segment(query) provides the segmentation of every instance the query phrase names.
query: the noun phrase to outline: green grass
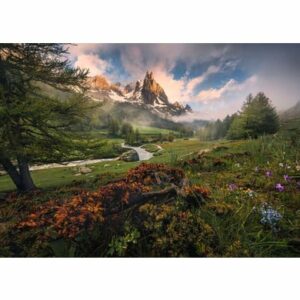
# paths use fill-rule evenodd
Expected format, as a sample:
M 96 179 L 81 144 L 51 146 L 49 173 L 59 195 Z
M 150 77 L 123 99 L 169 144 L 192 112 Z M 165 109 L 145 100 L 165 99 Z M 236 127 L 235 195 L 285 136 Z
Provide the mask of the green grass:
M 149 152 L 154 153 L 159 151 L 161 149 L 155 144 L 154 144 L 148 143 L 150 144 L 146 144 L 142 146 L 142 148 Z
M 77 168 L 68 167 L 64 168 L 59 168 L 44 170 L 32 171 L 32 175 L 35 183 L 38 188 L 46 189 L 64 186 L 72 183 L 75 181 L 88 181 L 102 174 L 109 172 L 115 174 L 124 174 L 131 168 L 139 164 L 138 162 L 131 163 L 119 161 L 113 161 L 109 162 L 103 162 L 87 166 L 93 169 L 92 173 L 85 175 L 75 176 Z M 171 143 L 164 143 L 160 145 L 163 147 L 162 155 L 152 158 L 149 162 L 164 163 L 168 163 L 172 161 L 174 155 L 178 155 L 179 157 L 192 151 L 196 151 L 213 145 L 213 143 L 207 142 L 201 142 L 197 140 L 186 140 L 180 139 Z M 8 175 L 2 175 L 0 178 L 0 193 L 16 189 Z M 155 147 L 150 144 L 144 147 Z
M 35 183 L 38 188 L 45 189 L 60 187 L 72 184 L 78 182 L 83 182 L 92 180 L 96 178 L 100 175 L 108 173 L 112 173 L 115 175 L 123 174 L 129 169 L 137 165 L 137 162 L 129 163 L 124 162 L 120 161 L 113 161 L 109 162 L 103 162 L 92 165 L 87 166 L 92 169 L 91 173 L 85 175 L 75 176 L 78 172 L 78 168 L 76 167 L 56 168 L 44 170 L 40 170 L 32 171 L 32 176 Z M 15 190 L 15 187 L 11 179 L 6 175 L 0 177 L 0 192 L 4 192 L 8 191 Z
M 170 133 L 170 132 L 175 133 L 176 133 L 176 131 L 165 129 L 154 127 L 149 126 L 133 125 L 134 129 L 138 129 L 141 134 L 144 135 L 155 135 L 162 134 L 164 135 Z
M 300 175 L 297 169 L 300 160 L 299 145 L 290 140 L 288 134 L 279 134 L 275 136 L 267 136 L 254 140 L 204 142 L 194 139 L 187 140 L 177 139 L 173 142 L 167 142 L 160 144 L 163 149 L 158 156 L 154 156 L 149 162 L 163 163 L 182 168 L 191 183 L 209 189 L 210 193 L 209 199 L 203 204 L 197 207 L 188 207 L 178 199 L 178 203 L 171 203 L 169 208 L 156 206 L 160 217 L 165 213 L 170 213 L 170 209 L 177 213 L 189 213 L 190 217 L 186 223 L 167 218 L 163 223 L 150 218 L 145 224 L 153 226 L 151 233 L 158 241 L 158 247 L 163 243 L 171 243 L 171 249 L 175 255 L 189 255 L 186 251 L 191 251 L 192 255 L 223 256 L 237 257 L 246 256 L 264 257 L 273 256 L 300 256 L 300 248 L 289 246 L 300 238 L 300 213 L 299 190 L 296 185 L 296 180 L 300 181 Z M 72 193 L 72 187 L 77 187 L 94 190 L 113 179 L 124 176 L 128 170 L 138 165 L 139 162 L 128 163 L 119 161 L 113 161 L 96 164 L 92 166 L 92 173 L 85 175 L 75 176 L 76 168 L 66 168 L 36 171 L 32 173 L 37 186 L 45 189 L 43 196 L 46 200 L 54 196 L 61 198 Z M 276 230 L 267 225 L 261 224 L 261 209 L 265 202 L 281 214 L 282 218 L 276 226 Z M 137 233 L 134 248 L 130 248 L 124 255 L 145 255 L 149 243 L 144 244 L 147 237 L 142 234 L 140 241 Z M 0 176 L 0 191 L 12 189 L 13 185 L 7 176 Z M 207 235 L 199 236 L 198 232 L 193 230 L 203 225 L 203 230 L 207 230 Z M 137 228 L 129 226 L 129 231 L 125 234 L 126 238 L 131 237 L 132 232 L 136 234 Z M 285 188 L 284 192 L 280 192 L 275 189 L 275 183 L 282 183 Z M 189 243 L 194 246 L 188 250 L 184 248 L 185 243 Z M 289 175 L 292 179 L 288 182 L 284 180 L 284 175 Z M 272 177 L 266 177 L 266 171 L 272 171 Z M 229 184 L 235 184 L 237 189 L 231 190 Z M 123 242 L 123 237 L 119 236 L 115 241 Z M 155 145 L 148 144 L 148 148 L 154 150 Z M 170 232 L 163 229 L 165 225 L 169 226 Z M 203 153 L 207 148 L 212 151 Z M 106 247 L 110 242 L 108 238 Z M 173 244 L 174 240 L 179 244 Z M 165 251 L 160 255 L 166 255 Z

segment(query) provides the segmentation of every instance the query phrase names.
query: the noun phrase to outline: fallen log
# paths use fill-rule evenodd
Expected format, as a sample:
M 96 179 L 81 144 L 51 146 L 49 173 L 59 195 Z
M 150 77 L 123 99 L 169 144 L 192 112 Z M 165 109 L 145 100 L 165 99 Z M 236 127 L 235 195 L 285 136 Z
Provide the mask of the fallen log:
M 175 199 L 176 196 L 185 196 L 184 188 L 188 185 L 188 179 L 184 178 L 181 182 L 179 186 L 172 184 L 171 186 L 158 191 L 153 191 L 145 193 L 143 193 L 131 199 L 129 203 L 121 207 L 112 210 L 106 211 L 103 212 L 103 216 L 106 217 L 116 214 L 118 214 L 125 211 L 133 208 L 134 207 L 140 206 L 149 202 L 155 201 L 160 203 L 164 203 L 169 202 L 171 198 Z

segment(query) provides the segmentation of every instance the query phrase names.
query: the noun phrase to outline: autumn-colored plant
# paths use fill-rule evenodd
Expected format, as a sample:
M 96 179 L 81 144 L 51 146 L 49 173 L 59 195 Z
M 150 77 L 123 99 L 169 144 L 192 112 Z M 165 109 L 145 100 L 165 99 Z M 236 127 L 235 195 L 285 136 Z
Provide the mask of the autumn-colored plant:
M 82 192 L 80 195 L 77 195 L 62 203 L 52 200 L 42 205 L 34 212 L 30 214 L 24 221 L 20 222 L 16 227 L 20 229 L 25 228 L 35 228 L 40 227 L 51 228 L 55 230 L 58 236 L 71 238 L 77 235 L 82 229 L 91 229 L 94 223 L 103 221 L 102 212 L 103 210 L 100 202 L 96 202 L 94 197 L 97 197 L 97 193 Z M 44 237 L 48 237 L 47 230 Z
M 197 206 L 203 203 L 207 200 L 209 199 L 210 192 L 209 189 L 198 185 L 187 185 L 184 189 L 184 193 L 186 202 L 192 206 Z
M 15 226 L 19 229 L 45 228 L 44 238 L 49 238 L 49 231 L 53 236 L 53 229 L 56 237 L 73 238 L 79 234 L 82 230 L 91 230 L 96 223 L 100 223 L 104 221 L 106 215 L 118 212 L 127 207 L 134 200 L 143 194 L 153 190 L 162 185 L 175 184 L 179 184 L 184 176 L 183 170 L 170 168 L 162 164 L 142 164 L 137 167 L 129 171 L 125 178 L 116 182 L 108 184 L 100 188 L 94 192 L 81 191 L 76 195 L 64 201 L 58 200 L 51 200 L 41 205 L 27 216 L 23 221 L 20 222 Z

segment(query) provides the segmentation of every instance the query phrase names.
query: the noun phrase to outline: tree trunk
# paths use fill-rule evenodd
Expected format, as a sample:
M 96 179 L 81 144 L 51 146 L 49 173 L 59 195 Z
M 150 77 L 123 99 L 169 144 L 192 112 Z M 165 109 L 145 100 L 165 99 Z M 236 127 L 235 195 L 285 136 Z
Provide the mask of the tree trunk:
M 4 169 L 8 174 L 18 189 L 21 190 L 22 188 L 21 180 L 20 175 L 16 168 L 11 162 L 9 159 L 5 158 L 1 158 L 0 163 L 2 164 Z
M 0 162 L 3 166 L 4 169 L 10 177 L 16 186 L 19 191 L 25 192 L 30 191 L 36 188 L 31 177 L 28 164 L 26 160 L 22 158 L 18 158 L 18 162 L 19 172 L 17 169 L 8 158 L 2 158 L 1 157 Z
M 22 191 L 26 191 L 24 192 L 30 191 L 36 188 L 34 184 L 29 170 L 29 166 L 27 161 L 23 158 L 18 158 L 19 174 L 20 174 L 21 184 Z

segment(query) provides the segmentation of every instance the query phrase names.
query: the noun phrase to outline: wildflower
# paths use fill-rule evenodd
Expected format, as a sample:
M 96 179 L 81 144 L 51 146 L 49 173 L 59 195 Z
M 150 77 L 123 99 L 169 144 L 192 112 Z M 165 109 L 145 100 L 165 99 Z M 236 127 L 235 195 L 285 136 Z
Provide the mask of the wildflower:
M 255 196 L 255 192 L 254 191 L 249 189 L 248 192 L 249 197 L 253 198 Z
M 288 170 L 289 169 L 292 167 L 288 165 L 286 166 Z
M 279 163 L 280 168 L 281 167 L 284 167 L 284 164 L 283 163 Z
M 300 165 L 296 165 L 296 171 L 300 171 Z
M 232 191 L 236 190 L 238 188 L 236 184 L 232 183 L 231 182 L 228 186 L 229 190 Z
M 270 171 L 266 171 L 265 175 L 268 177 L 271 177 L 272 176 L 272 172 Z
M 255 172 L 259 172 L 259 167 L 256 166 L 254 169 Z
M 274 230 L 278 222 L 282 219 L 282 215 L 277 211 L 270 206 L 267 206 L 265 203 L 261 209 L 261 213 L 262 217 L 260 221 L 262 224 L 267 225 L 268 225 Z
M 284 191 L 284 187 L 281 183 L 277 183 L 275 186 L 275 189 L 279 192 L 283 192 Z
M 288 175 L 284 175 L 283 177 L 285 181 L 288 181 L 286 182 L 290 181 L 290 177 Z

